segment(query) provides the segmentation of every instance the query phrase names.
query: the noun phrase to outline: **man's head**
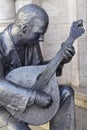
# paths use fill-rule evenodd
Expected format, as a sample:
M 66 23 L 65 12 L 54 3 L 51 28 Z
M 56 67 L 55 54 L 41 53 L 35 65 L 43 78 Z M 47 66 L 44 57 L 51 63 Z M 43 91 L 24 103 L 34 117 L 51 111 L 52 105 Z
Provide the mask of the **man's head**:
M 20 32 L 21 30 L 21 35 L 22 41 L 26 43 L 30 43 L 32 44 L 38 41 L 39 40 L 43 41 L 43 39 L 44 33 L 45 33 L 48 26 L 49 20 L 47 13 L 42 8 L 38 6 L 33 4 L 28 4 L 30 5 L 26 5 L 24 6 L 20 9 L 19 10 L 16 17 L 15 24 L 19 29 Z

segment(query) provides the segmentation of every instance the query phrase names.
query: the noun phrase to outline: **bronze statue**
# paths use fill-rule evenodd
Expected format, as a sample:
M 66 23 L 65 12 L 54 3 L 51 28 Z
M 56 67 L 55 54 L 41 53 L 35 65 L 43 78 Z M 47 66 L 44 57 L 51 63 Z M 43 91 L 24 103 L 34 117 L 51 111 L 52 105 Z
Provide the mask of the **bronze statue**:
M 55 71 L 57 76 L 61 75 L 62 69 L 64 64 L 69 62 L 72 58 L 75 53 L 74 47 L 72 45 L 74 41 L 84 33 L 83 23 L 82 19 L 73 23 L 70 32 L 69 36 L 66 41 L 62 45 L 60 50 L 50 63 L 47 65 L 38 67 L 47 63 L 49 63 L 44 61 L 40 50 L 39 41 L 44 41 L 44 34 L 46 31 L 48 26 L 49 20 L 47 13 L 40 7 L 31 3 L 30 5 L 26 5 L 21 8 L 18 12 L 16 16 L 15 22 L 9 25 L 0 35 L 0 91 L 0 128 L 8 130 L 29 130 L 28 124 L 38 125 L 42 124 L 50 120 L 50 129 L 53 130 L 75 130 L 75 122 L 74 99 L 74 92 L 72 88 L 64 85 L 58 87 L 57 82 L 55 76 Z M 54 94 L 52 91 L 55 86 Z M 41 118 L 42 114 L 45 116 Z M 38 113 L 39 110 L 42 113 Z M 58 91 L 56 94 L 56 90 Z

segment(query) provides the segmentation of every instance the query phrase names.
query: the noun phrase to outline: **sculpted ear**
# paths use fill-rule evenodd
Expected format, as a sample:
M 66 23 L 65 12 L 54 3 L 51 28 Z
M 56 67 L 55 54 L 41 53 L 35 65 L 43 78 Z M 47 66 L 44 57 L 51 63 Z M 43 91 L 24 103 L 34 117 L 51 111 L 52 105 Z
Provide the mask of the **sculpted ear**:
M 24 25 L 22 28 L 22 32 L 25 34 L 27 30 L 27 25 Z

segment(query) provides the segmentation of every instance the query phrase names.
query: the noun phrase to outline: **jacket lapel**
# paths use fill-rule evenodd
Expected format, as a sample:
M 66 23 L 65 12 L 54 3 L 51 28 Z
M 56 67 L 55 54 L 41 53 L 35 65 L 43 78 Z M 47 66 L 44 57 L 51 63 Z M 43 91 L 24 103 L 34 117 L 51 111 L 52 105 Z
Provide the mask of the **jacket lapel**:
M 4 38 L 3 38 L 5 45 L 6 56 L 9 56 L 10 60 L 11 58 L 11 63 L 15 68 L 21 66 L 21 64 L 22 66 L 21 61 L 18 54 L 16 49 L 10 36 L 7 29 L 6 29 L 4 33 Z

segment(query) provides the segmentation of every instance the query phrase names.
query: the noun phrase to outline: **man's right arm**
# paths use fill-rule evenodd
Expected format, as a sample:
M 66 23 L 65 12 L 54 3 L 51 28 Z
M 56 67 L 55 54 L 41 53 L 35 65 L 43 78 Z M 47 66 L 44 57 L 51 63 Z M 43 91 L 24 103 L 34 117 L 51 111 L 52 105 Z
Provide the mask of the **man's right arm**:
M 43 108 L 47 108 L 51 105 L 52 101 L 51 97 L 46 94 L 47 93 L 41 92 L 36 92 L 35 90 L 23 88 L 24 87 L 19 86 L 16 84 L 10 81 L 5 79 L 4 74 L 4 69 L 2 60 L 0 57 L 0 104 L 4 106 L 5 108 L 9 108 L 15 111 L 19 111 L 22 112 L 26 109 L 27 105 L 32 105 L 34 103 L 39 106 Z

